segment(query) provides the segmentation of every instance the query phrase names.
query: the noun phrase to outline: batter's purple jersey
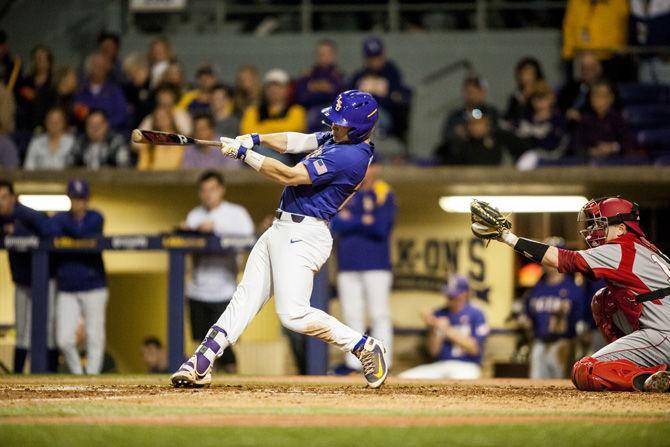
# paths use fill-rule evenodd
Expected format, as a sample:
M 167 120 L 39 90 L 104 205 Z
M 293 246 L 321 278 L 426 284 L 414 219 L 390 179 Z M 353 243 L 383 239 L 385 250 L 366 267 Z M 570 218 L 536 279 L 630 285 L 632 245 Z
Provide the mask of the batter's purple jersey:
M 308 172 L 312 183 L 308 185 L 288 186 L 283 191 L 279 207 L 282 211 L 328 220 L 332 218 L 346 201 L 356 190 L 363 180 L 374 151 L 374 145 L 363 142 L 357 144 L 337 143 L 333 140 L 331 132 L 315 133 L 319 147 L 302 161 Z

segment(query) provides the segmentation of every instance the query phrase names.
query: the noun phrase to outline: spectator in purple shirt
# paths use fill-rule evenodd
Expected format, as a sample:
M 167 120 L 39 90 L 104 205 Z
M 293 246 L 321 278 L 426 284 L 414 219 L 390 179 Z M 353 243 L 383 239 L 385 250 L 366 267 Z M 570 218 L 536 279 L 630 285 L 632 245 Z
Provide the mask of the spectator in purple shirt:
M 575 152 L 578 157 L 589 159 L 603 159 L 618 156 L 630 155 L 635 149 L 635 140 L 620 112 L 613 108 L 615 97 L 612 85 L 608 81 L 600 80 L 592 84 L 589 96 L 590 110 L 583 114 L 575 135 Z
M 308 116 L 308 126 L 309 132 L 314 132 L 322 129 L 320 110 L 332 103 L 337 93 L 342 90 L 344 82 L 344 76 L 337 66 L 337 47 L 335 41 L 324 39 L 318 43 L 315 53 L 315 63 L 309 71 L 296 82 L 295 100 L 307 110 Z
M 226 167 L 237 168 L 241 165 L 233 160 L 225 156 L 217 147 L 209 146 L 194 146 L 185 147 L 184 157 L 182 161 L 182 169 L 217 168 Z M 214 130 L 215 125 L 213 117 L 208 113 L 197 115 L 194 119 L 194 134 L 196 139 L 209 140 L 217 140 Z
M 127 105 L 125 97 L 119 84 L 108 77 L 111 68 L 109 60 L 102 53 L 96 52 L 89 56 L 86 62 L 86 79 L 81 88 L 75 95 L 75 112 L 81 124 L 91 110 L 96 109 L 103 110 L 109 118 L 111 127 L 115 130 L 122 131 L 127 128 Z

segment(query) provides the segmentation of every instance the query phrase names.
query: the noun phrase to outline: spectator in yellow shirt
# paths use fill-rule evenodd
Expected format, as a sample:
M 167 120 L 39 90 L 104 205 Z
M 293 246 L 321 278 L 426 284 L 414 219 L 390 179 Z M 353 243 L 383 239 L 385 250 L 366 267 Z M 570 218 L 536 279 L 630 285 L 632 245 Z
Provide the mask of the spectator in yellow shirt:
M 569 0 L 563 23 L 563 39 L 562 58 L 567 59 L 573 59 L 577 51 L 588 49 L 598 51 L 603 51 L 602 56 L 609 59 L 610 50 L 618 50 L 626 46 L 628 24 L 629 8 L 627 0 Z
M 199 67 L 196 74 L 197 88 L 187 92 L 181 97 L 177 107 L 188 111 L 192 116 L 201 113 L 208 112 L 210 108 L 210 103 L 211 91 L 218 81 L 212 65 L 204 65 Z
M 263 95 L 259 105 L 248 107 L 243 114 L 240 126 L 240 134 L 258 133 L 263 134 L 293 131 L 294 132 L 306 132 L 307 126 L 305 109 L 300 105 L 290 103 L 290 76 L 282 69 L 272 69 L 265 74 L 263 81 Z M 289 158 L 268 149 L 261 148 L 261 153 L 290 162 Z
M 564 17 L 562 57 L 567 62 L 568 78 L 572 76 L 572 61 L 580 51 L 592 50 L 603 63 L 606 76 L 615 81 L 628 81 L 635 77 L 635 64 L 626 56 L 616 53 L 625 47 L 627 43 L 629 11 L 629 0 L 569 0 Z

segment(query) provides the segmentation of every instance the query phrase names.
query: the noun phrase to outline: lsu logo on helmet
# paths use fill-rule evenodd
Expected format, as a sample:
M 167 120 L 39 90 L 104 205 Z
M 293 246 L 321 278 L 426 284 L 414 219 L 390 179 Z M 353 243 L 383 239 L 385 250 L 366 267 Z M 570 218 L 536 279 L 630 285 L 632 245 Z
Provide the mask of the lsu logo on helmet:
M 342 94 L 338 95 L 337 100 L 336 98 L 335 110 L 339 112 L 342 108 Z

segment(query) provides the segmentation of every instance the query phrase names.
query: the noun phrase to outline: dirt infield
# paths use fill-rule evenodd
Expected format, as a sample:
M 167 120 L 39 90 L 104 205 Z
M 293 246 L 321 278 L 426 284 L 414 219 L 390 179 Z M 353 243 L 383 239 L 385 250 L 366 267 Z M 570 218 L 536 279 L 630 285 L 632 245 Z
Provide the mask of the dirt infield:
M 670 422 L 670 394 L 618 393 L 588 393 L 576 391 L 568 381 L 486 380 L 470 382 L 430 382 L 404 381 L 392 378 L 381 390 L 367 389 L 358 378 L 302 377 L 217 377 L 210 388 L 197 390 L 172 389 L 165 376 L 43 377 L 0 376 L 0 424 L 67 424 L 179 426 L 201 425 L 214 426 L 234 426 L 319 427 L 484 425 L 566 422 L 638 424 L 652 422 Z

